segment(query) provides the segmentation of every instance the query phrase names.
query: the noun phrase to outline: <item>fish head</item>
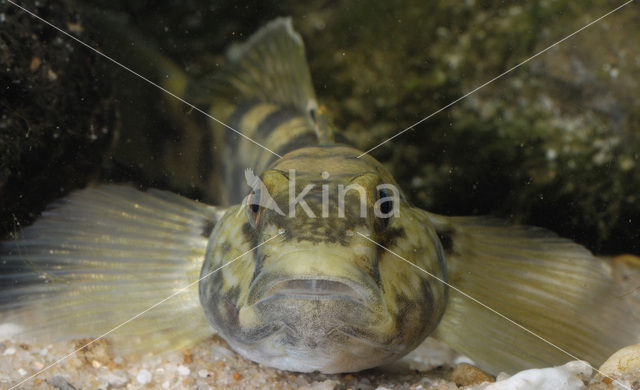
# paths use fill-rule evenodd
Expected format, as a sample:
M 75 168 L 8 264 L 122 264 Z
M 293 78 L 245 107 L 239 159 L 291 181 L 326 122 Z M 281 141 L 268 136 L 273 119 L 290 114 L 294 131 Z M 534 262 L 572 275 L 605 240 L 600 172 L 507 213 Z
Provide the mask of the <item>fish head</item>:
M 305 372 L 318 371 L 329 373 L 356 371 L 391 362 L 412 350 L 436 327 L 444 311 L 447 295 L 446 286 L 441 283 L 446 277 L 442 250 L 434 231 L 407 201 L 391 176 L 381 164 L 369 156 L 358 157 L 358 151 L 349 147 L 313 148 L 295 150 L 277 161 L 264 173 L 244 202 L 228 211 L 212 231 L 200 283 L 200 299 L 209 320 L 233 348 L 247 358 L 276 368 Z

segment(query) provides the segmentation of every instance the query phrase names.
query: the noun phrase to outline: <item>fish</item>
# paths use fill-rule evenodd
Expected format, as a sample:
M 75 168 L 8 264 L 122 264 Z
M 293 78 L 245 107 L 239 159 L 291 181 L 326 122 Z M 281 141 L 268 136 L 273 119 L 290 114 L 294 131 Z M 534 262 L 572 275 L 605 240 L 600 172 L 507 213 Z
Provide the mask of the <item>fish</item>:
M 162 351 L 188 347 L 218 333 L 239 355 L 270 367 L 291 371 L 333 373 L 354 372 L 394 362 L 419 346 L 429 336 L 434 336 L 475 361 L 479 367 L 494 372 L 558 365 L 578 358 L 598 365 L 619 348 L 640 341 L 639 298 L 628 294 L 615 281 L 620 263 L 596 257 L 584 247 L 541 228 L 511 225 L 491 217 L 454 217 L 435 214 L 414 206 L 385 166 L 353 145 L 333 125 L 316 99 L 302 41 L 290 18 L 276 18 L 257 31 L 246 42 L 229 47 L 226 66 L 217 73 L 210 112 L 223 119 L 208 129 L 221 150 L 223 184 L 211 189 L 221 194 L 221 205 L 210 205 L 169 192 L 117 184 L 98 185 L 74 192 L 50 205 L 35 223 L 0 244 L 1 285 L 10 287 L 0 290 L 1 322 L 19 325 L 21 338 L 49 340 L 111 336 L 120 347 L 133 351 Z M 190 90 L 188 78 L 179 74 L 167 82 L 182 96 Z

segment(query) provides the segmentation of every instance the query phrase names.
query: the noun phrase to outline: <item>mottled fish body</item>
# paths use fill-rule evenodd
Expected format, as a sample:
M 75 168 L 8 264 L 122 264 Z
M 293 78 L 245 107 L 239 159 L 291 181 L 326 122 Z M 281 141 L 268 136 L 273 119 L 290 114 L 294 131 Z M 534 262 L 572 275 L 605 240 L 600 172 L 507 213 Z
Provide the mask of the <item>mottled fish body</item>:
M 418 346 L 431 333 L 493 372 L 557 364 L 576 357 L 597 364 L 621 347 L 639 341 L 638 297 L 623 294 L 612 278 L 619 271 L 615 263 L 594 258 L 585 248 L 542 229 L 510 226 L 487 218 L 439 216 L 412 206 L 387 169 L 373 158 L 346 144 L 323 116 L 315 98 L 301 40 L 288 19 L 276 19 L 245 42 L 230 49 L 226 69 L 219 75 L 229 99 L 216 101 L 210 111 L 227 114 L 223 121 L 250 139 L 214 125 L 212 138 L 222 152 L 225 207 L 213 207 L 162 191 L 141 192 L 124 186 L 104 186 L 78 191 L 54 204 L 36 223 L 1 245 L 2 279 L 13 286 L 0 292 L 4 320 L 22 324 L 26 336 L 68 338 L 100 335 L 173 294 L 177 294 L 119 330 L 117 338 L 131 348 L 160 350 L 188 346 L 217 331 L 242 356 L 277 368 L 300 371 L 343 372 L 361 370 L 394 361 Z M 501 316 L 465 296 L 460 291 L 496 310 Z

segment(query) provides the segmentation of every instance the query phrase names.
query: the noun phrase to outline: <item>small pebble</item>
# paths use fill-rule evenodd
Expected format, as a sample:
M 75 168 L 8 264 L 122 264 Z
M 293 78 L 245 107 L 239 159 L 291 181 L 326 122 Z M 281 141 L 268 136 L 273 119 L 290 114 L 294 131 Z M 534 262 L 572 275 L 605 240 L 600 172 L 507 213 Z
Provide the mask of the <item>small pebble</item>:
M 16 350 L 14 347 L 10 347 L 8 348 L 4 351 L 3 355 L 11 355 L 15 354 Z
M 592 381 L 594 383 L 601 382 L 608 385 L 614 383 L 620 387 L 627 386 L 633 389 L 640 389 L 640 344 L 636 344 L 621 349 L 615 353 L 606 361 L 601 366 L 598 373 Z
M 459 386 L 468 386 L 478 384 L 485 382 L 495 382 L 494 378 L 480 369 L 472 365 L 466 363 L 462 363 L 457 365 L 451 374 L 450 379 L 454 382 Z
M 207 370 L 202 369 L 198 371 L 198 373 L 199 377 L 204 378 L 208 376 L 209 374 Z
M 136 379 L 140 384 L 146 384 L 150 382 L 151 380 L 151 374 L 148 370 L 144 369 L 137 374 Z
M 183 365 L 179 365 L 177 371 L 178 369 L 178 373 L 183 376 L 186 376 L 190 374 L 190 369 L 187 367 Z
M 22 376 L 26 375 L 27 373 L 27 371 L 22 368 L 19 368 L 18 371 L 19 375 Z
M 54 387 L 58 390 L 76 390 L 76 387 L 75 387 L 67 381 L 64 377 L 60 376 L 56 376 L 52 378 L 47 380 L 46 382 L 50 385 Z
M 162 385 L 163 390 L 164 389 L 168 389 L 170 388 L 170 384 L 169 381 L 164 381 Z
M 31 60 L 29 68 L 31 72 L 35 72 L 33 71 L 37 70 L 40 65 L 41 61 L 39 57 L 35 56 L 31 59 Z
M 374 390 L 374 387 L 369 384 L 365 383 L 360 380 L 361 381 L 356 382 L 353 386 L 354 389 L 365 390 Z
M 53 70 L 49 69 L 47 73 L 47 78 L 48 76 L 49 81 L 56 81 L 58 79 L 58 75 Z
M 308 385 L 308 383 L 307 379 L 303 376 L 298 376 L 295 381 L 297 387 L 300 387 Z
M 192 352 L 188 349 L 181 351 L 183 357 L 183 361 L 185 364 L 189 364 L 193 362 L 193 357 Z

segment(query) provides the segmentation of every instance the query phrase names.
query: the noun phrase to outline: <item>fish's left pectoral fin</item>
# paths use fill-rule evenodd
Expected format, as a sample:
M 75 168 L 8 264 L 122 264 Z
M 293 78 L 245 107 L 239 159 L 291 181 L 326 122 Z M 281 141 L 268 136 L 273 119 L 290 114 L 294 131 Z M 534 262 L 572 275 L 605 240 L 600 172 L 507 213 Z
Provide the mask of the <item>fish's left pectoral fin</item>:
M 567 361 L 579 359 L 598 365 L 619 348 L 637 342 L 640 337 L 640 325 L 627 299 L 620 293 L 621 289 L 614 281 L 615 268 L 611 261 L 594 257 L 587 249 L 544 229 L 532 227 L 514 226 L 495 219 L 479 217 L 447 217 L 425 212 L 426 222 L 435 227 L 444 250 L 451 287 L 448 307 L 434 335 L 459 351 L 477 361 L 480 366 L 494 372 L 519 370 L 561 364 Z
M 116 345 L 130 352 L 158 351 L 186 347 L 213 333 L 200 307 L 197 282 L 209 235 L 224 210 L 203 204 L 168 192 L 154 190 L 143 192 L 127 186 L 109 185 L 75 192 L 51 205 L 34 224 L 16 234 L 16 238 L 0 243 L 0 308 L 3 323 L 17 324 L 21 329 L 23 338 L 53 340 L 100 336 L 113 330 Z
M 640 257 L 634 255 L 626 254 L 613 257 L 611 261 L 613 269 L 613 281 L 619 292 L 619 296 L 624 297 L 635 316 L 635 321 L 640 324 Z M 640 334 L 638 339 L 640 342 Z

